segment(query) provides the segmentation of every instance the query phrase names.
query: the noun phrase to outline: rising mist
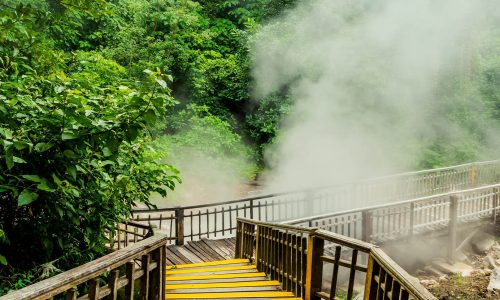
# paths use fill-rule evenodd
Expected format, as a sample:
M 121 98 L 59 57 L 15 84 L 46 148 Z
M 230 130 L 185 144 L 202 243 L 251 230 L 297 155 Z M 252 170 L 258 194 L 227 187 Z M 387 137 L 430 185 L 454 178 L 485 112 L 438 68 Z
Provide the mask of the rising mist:
M 499 23 L 500 7 L 497 1 L 463 1 L 459 0 L 429 1 L 406 1 L 384 0 L 370 1 L 318 0 L 300 2 L 295 9 L 262 28 L 255 40 L 253 58 L 256 99 L 288 89 L 295 100 L 291 113 L 283 120 L 281 132 L 276 143 L 267 149 L 266 157 L 270 168 L 264 176 L 270 190 L 285 190 L 344 182 L 429 166 L 421 163 L 434 155 L 432 145 L 439 145 L 440 151 L 450 156 L 442 160 L 447 163 L 459 163 L 465 160 L 499 157 L 498 121 L 488 116 L 488 104 L 481 100 L 476 72 L 481 68 L 481 58 L 499 54 L 481 48 L 482 36 L 494 32 L 494 23 Z

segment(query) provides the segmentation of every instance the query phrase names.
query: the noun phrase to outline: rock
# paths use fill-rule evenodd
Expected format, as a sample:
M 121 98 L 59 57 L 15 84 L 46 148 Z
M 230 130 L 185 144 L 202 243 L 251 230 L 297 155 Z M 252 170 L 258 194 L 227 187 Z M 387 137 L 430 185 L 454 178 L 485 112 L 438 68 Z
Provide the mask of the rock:
M 485 264 L 488 268 L 493 269 L 495 269 L 497 266 L 495 260 L 491 255 L 487 255 L 483 260 L 483 264 Z
M 499 246 L 498 242 L 494 242 L 496 243 L 490 248 L 495 251 L 500 251 L 500 244 Z
M 437 260 L 434 264 L 436 268 L 443 272 L 447 274 L 460 274 L 465 277 L 470 276 L 471 274 L 474 270 L 474 268 L 469 265 L 460 262 L 456 262 L 456 263 L 452 265 L 445 262 L 437 262 Z
M 496 244 L 495 237 L 491 235 L 484 233 L 482 233 L 477 235 L 471 240 L 471 244 L 474 250 L 478 253 L 484 253 L 488 251 Z
M 428 280 L 421 280 L 420 283 L 426 287 L 431 287 L 439 284 L 436 280 L 430 279 Z
M 457 251 L 455 254 L 456 261 L 457 260 L 463 262 L 469 262 L 469 260 L 466 254 L 462 251 Z
M 425 267 L 424 268 L 424 269 L 426 272 L 436 276 L 443 276 L 444 274 L 435 268 L 431 266 L 427 266 Z
M 495 268 L 491 274 L 489 284 L 487 288 L 489 291 L 496 290 L 494 289 L 500 290 L 500 268 Z

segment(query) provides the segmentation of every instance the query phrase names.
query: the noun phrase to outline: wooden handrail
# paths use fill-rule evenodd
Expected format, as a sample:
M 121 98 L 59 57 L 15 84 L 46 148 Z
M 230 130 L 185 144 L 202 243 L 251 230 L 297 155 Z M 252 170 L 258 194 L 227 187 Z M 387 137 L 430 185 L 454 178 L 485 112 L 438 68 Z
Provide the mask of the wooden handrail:
M 183 244 L 185 240 L 195 240 L 204 238 L 233 236 L 236 231 L 236 217 L 247 217 L 264 221 L 294 223 L 305 222 L 319 218 L 333 217 L 345 214 L 367 213 L 366 217 L 370 217 L 369 211 L 375 209 L 391 209 L 411 201 L 423 201 L 452 193 L 450 190 L 471 188 L 480 185 L 493 183 L 500 179 L 500 160 L 490 161 L 464 164 L 450 167 L 410 172 L 354 182 L 258 196 L 215 203 L 177 207 L 160 208 L 151 210 L 142 208 L 133 210 L 134 218 L 141 221 L 157 225 L 160 230 L 168 231 L 172 240 L 178 245 Z M 340 208 L 334 199 L 342 199 L 352 202 L 351 207 L 364 207 L 338 212 Z M 369 222 L 364 217 L 363 226 L 368 225 L 363 233 L 367 242 L 370 234 Z M 391 203 L 382 205 L 372 205 L 378 202 Z M 322 213 L 336 211 L 338 213 Z
M 253 200 L 258 200 L 299 193 L 313 192 L 314 191 L 358 184 L 372 182 L 400 177 L 403 177 L 435 172 L 442 172 L 462 168 L 492 164 L 500 164 L 500 160 L 492 160 L 486 161 L 468 163 L 447 167 L 414 171 L 382 176 L 374 178 L 369 178 L 357 181 L 347 182 L 339 184 L 319 186 L 305 189 L 301 189 L 271 193 L 263 195 L 223 201 L 213 203 L 196 205 L 159 208 L 134 208 L 133 212 L 137 213 L 142 212 L 153 212 L 174 211 L 179 208 L 187 210 L 188 209 L 194 209 L 218 206 L 230 204 L 249 202 Z
M 378 262 L 382 268 L 387 272 L 405 288 L 409 292 L 414 295 L 418 295 L 418 299 L 432 300 L 437 298 L 426 289 L 419 283 L 418 279 L 414 278 L 403 269 L 384 252 L 384 251 L 377 247 L 373 247 L 371 251 L 370 257 Z M 371 299 L 370 294 L 365 292 L 365 299 Z
M 481 191 L 489 189 L 500 188 L 500 183 L 496 184 L 489 185 L 473 188 L 463 190 L 455 191 L 417 198 L 408 200 L 400 201 L 392 203 L 377 205 L 370 206 L 357 209 L 353 209 L 330 213 L 308 217 L 285 221 L 283 224 L 293 225 L 326 218 L 364 212 L 379 209 L 390 208 L 399 206 L 407 204 L 424 202 L 430 200 L 456 195 L 457 193 L 464 194 L 474 192 Z
M 294 292 L 296 296 L 306 300 L 321 299 L 334 299 L 338 288 L 337 284 L 339 267 L 347 268 L 349 272 L 349 278 L 347 290 L 347 299 L 352 299 L 354 295 L 354 284 L 356 272 L 366 272 L 364 300 L 381 299 L 410 299 L 410 296 L 418 300 L 437 300 L 433 295 L 389 257 L 386 253 L 375 245 L 323 230 L 313 228 L 271 223 L 238 218 L 238 231 L 236 237 L 236 258 L 246 257 L 255 261 L 258 270 L 266 273 L 274 280 L 280 281 L 283 289 Z M 323 280 L 323 264 L 333 264 L 333 274 L 329 293 L 322 291 L 325 284 Z M 368 265 L 360 265 L 358 257 L 364 256 L 368 259 Z M 347 254 L 351 253 L 351 260 L 341 259 L 341 253 Z M 325 247 L 326 242 L 333 244 L 335 250 Z
M 83 265 L 34 284 L 20 290 L 15 291 L 0 298 L 0 300 L 42 299 L 48 299 L 71 289 L 78 285 L 93 279 L 137 259 L 142 259 L 149 254 L 156 250 L 160 250 L 164 251 L 167 241 L 167 236 L 158 233 L 153 236 L 136 243 L 128 247 L 116 251 L 92 261 Z M 166 258 L 160 254 L 162 258 L 157 262 L 156 269 L 160 272 L 158 280 L 163 277 L 165 265 L 161 262 Z M 160 291 L 164 288 L 160 287 Z

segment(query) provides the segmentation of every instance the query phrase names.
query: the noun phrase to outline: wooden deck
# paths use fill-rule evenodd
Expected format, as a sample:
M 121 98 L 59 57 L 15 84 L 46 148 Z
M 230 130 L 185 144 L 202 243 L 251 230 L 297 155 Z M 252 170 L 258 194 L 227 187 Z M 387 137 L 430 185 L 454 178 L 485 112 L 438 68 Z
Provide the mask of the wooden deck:
M 178 265 L 190 264 L 216 261 L 230 259 L 234 258 L 235 250 L 235 238 L 228 238 L 226 239 L 210 240 L 204 239 L 197 241 L 188 242 L 182 246 L 171 245 L 167 247 L 167 265 L 171 266 Z
M 298 300 L 302 298 L 296 298 L 292 292 L 285 292 L 281 290 L 279 282 L 270 280 L 266 277 L 266 273 L 258 272 L 255 265 L 251 265 L 248 259 L 228 259 L 224 260 L 169 266 L 167 267 L 166 276 L 166 299 L 250 299 L 254 300 L 261 299 L 291 299 Z M 198 241 L 197 244 L 203 243 L 203 241 Z

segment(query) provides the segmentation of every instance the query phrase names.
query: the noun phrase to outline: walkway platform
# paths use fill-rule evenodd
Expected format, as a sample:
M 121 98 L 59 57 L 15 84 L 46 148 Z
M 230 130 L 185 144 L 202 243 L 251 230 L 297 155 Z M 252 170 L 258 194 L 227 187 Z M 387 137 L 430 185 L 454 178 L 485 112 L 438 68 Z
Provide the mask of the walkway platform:
M 235 238 L 230 238 L 213 240 L 203 239 L 196 241 L 192 241 L 188 242 L 184 245 L 180 246 L 171 245 L 167 247 L 167 266 L 198 263 L 230 259 L 234 258 L 235 254 Z
M 269 280 L 264 273 L 258 271 L 255 265 L 251 265 L 248 259 L 228 259 L 224 260 L 169 266 L 167 267 L 166 276 L 166 299 L 247 299 L 251 300 L 266 299 L 287 299 L 300 300 L 290 292 L 286 292 L 282 291 L 278 281 Z

